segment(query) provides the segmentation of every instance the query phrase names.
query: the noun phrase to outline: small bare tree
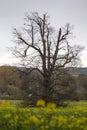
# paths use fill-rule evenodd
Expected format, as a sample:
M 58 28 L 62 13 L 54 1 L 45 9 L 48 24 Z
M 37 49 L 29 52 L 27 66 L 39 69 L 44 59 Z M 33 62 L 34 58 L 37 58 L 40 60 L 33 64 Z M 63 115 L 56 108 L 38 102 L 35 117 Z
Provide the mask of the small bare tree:
M 69 39 L 72 34 L 71 33 L 71 29 L 70 24 L 66 24 L 66 26 L 59 29 L 59 31 L 53 30 L 55 29 L 51 27 L 49 21 L 48 23 L 48 18 L 49 18 L 47 14 L 43 14 L 42 18 L 37 12 L 30 14 L 26 14 L 24 26 L 21 31 L 19 31 L 16 29 L 14 29 L 14 33 L 16 37 L 16 44 L 14 51 L 13 51 L 16 56 L 16 57 L 21 58 L 21 63 L 27 67 L 29 72 L 33 72 L 31 71 L 36 70 L 42 75 L 43 79 L 43 84 L 44 88 L 42 98 L 47 101 L 50 99 L 52 92 L 53 94 L 54 89 L 53 85 L 51 85 L 53 75 L 53 73 L 54 75 L 56 70 L 60 70 L 73 61 L 75 61 L 78 57 L 81 50 L 82 50 L 80 46 L 75 46 L 77 45 L 71 46 L 69 43 Z

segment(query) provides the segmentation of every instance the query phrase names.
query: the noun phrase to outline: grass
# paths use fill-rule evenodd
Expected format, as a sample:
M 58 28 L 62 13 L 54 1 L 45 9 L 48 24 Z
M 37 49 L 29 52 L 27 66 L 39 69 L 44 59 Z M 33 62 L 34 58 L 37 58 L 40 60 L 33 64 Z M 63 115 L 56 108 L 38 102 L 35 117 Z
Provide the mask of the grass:
M 24 100 L 0 100 L 0 105 L 6 102 L 11 106 L 13 107 L 17 107 L 20 106 L 23 101 Z

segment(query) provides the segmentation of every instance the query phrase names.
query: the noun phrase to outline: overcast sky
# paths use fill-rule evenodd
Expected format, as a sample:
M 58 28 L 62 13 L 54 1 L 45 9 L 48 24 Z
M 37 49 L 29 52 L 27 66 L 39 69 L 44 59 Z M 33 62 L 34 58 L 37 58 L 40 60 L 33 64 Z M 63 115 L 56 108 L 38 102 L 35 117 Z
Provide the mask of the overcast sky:
M 64 26 L 67 22 L 72 23 L 70 24 L 75 26 L 74 27 L 73 34 L 75 37 L 72 42 L 74 44 L 78 44 L 85 47 L 85 49 L 82 54 L 81 58 L 83 66 L 87 66 L 87 0 L 0 0 L 0 65 L 5 64 L 12 64 L 17 62 L 17 60 L 13 59 L 11 53 L 7 48 L 8 47 L 13 45 L 12 39 L 13 41 L 12 28 L 14 27 L 18 28 L 22 26 L 24 21 L 24 16 L 25 12 L 29 12 L 28 13 L 37 11 L 38 13 L 42 14 L 47 12 L 50 17 L 50 22 L 52 26 L 56 27 L 56 29 L 60 27 L 60 26 Z

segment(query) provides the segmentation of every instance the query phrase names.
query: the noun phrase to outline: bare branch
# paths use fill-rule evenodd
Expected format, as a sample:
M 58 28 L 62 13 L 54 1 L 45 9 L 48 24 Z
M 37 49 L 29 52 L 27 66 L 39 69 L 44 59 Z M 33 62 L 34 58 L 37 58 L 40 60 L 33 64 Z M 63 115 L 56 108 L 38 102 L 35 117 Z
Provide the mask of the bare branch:
M 17 31 L 17 29 L 16 28 L 14 34 L 16 37 L 16 39 L 18 43 L 18 48 L 15 48 L 15 49 L 14 53 L 21 57 L 21 62 L 28 67 L 28 65 L 30 66 L 29 71 L 27 68 L 27 72 L 31 73 L 34 70 L 38 71 L 43 77 L 43 83 L 44 89 L 43 96 L 45 100 L 49 97 L 52 91 L 53 93 L 53 88 L 51 88 L 51 79 L 56 70 L 60 71 L 62 67 L 63 68 L 74 60 L 77 61 L 75 60 L 79 57 L 79 53 L 80 53 L 82 49 L 78 46 L 71 46 L 69 43 L 69 39 L 72 33 L 71 32 L 70 24 L 67 24 L 64 28 L 60 28 L 56 37 L 56 32 L 50 25 L 48 21 L 48 17 L 47 14 L 43 14 L 42 18 L 37 12 L 31 14 L 31 16 L 27 14 L 26 15 L 24 27 L 22 31 Z M 30 55 L 31 51 L 33 53 Z

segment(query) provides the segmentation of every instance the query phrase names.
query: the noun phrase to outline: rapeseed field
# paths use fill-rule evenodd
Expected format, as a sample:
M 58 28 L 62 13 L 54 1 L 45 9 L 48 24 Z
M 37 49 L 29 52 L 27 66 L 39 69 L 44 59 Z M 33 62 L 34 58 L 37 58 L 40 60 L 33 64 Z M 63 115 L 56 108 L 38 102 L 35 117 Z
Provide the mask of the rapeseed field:
M 56 104 L 52 103 L 48 103 L 47 106 L 43 100 L 40 100 L 36 102 L 37 107 L 31 107 L 23 108 L 15 106 L 13 106 L 7 101 L 3 101 L 0 106 L 0 130 L 87 130 L 87 102 L 76 102 L 71 103 L 66 107 L 56 107 Z

